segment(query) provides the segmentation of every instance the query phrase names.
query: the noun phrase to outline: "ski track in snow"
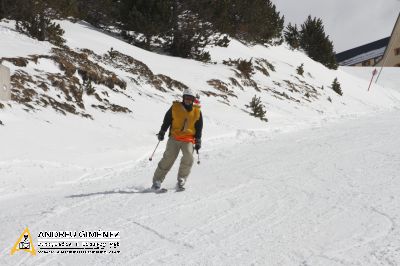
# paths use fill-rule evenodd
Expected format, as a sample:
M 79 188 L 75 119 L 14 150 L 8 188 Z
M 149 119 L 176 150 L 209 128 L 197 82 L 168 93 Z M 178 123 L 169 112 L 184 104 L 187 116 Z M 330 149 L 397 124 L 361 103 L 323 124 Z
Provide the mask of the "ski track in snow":
M 165 194 L 141 193 L 151 182 L 151 178 L 162 152 L 158 152 L 152 163 L 144 156 L 135 161 L 127 161 L 114 166 L 96 169 L 49 162 L 1 162 L 0 167 L 11 171 L 13 167 L 50 167 L 52 172 L 63 176 L 53 184 L 24 193 L 1 197 L 1 225 L 3 233 L 0 237 L 2 254 L 8 254 L 17 237 L 13 232 L 27 225 L 35 239 L 38 231 L 61 230 L 121 230 L 121 254 L 101 256 L 83 255 L 40 255 L 32 258 L 28 253 L 15 256 L 0 256 L 0 265 L 32 264 L 39 265 L 115 264 L 120 265 L 320 265 L 400 265 L 399 201 L 400 143 L 400 112 L 396 111 L 378 115 L 285 134 L 275 134 L 258 142 L 243 137 L 236 141 L 215 138 L 213 147 L 201 150 L 201 165 L 195 165 L 185 192 L 177 193 L 173 191 L 178 160 L 164 182 L 169 191 Z M 19 207 L 9 210 L 10 202 Z M 62 175 L 66 171 L 77 178 Z

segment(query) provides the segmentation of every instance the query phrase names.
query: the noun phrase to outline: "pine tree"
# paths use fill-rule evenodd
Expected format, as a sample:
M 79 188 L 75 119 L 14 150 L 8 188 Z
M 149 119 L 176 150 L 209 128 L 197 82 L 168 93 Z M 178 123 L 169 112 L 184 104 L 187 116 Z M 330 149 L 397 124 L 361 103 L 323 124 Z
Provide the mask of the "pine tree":
M 284 16 L 281 17 L 274 4 L 269 0 L 249 0 L 245 1 L 241 0 L 226 0 L 222 1 L 216 0 L 188 0 L 185 2 L 190 2 L 190 9 L 201 16 L 201 18 L 212 23 L 218 31 L 246 41 L 258 43 L 269 43 L 275 39 L 280 39 L 283 28 L 284 20 Z
M 78 1 L 76 0 L 65 0 L 65 4 L 64 5 L 60 10 L 62 10 L 63 11 L 65 16 L 69 16 L 77 18 L 80 16 L 80 13 L 78 5 Z
M 302 63 L 298 68 L 297 66 L 296 72 L 297 70 L 297 74 L 303 76 L 304 72 L 304 67 L 303 69 L 304 64 Z
M 260 97 L 257 97 L 255 94 L 254 96 L 249 104 L 250 105 L 245 105 L 246 108 L 250 108 L 251 110 L 250 116 L 251 115 L 259 118 L 263 121 L 267 122 L 268 120 L 265 116 L 266 114 L 265 107 L 262 103 Z
M 198 16 L 189 11 L 183 11 L 183 13 L 177 17 L 176 23 L 173 28 L 172 33 L 171 43 L 168 50 L 172 55 L 187 58 L 192 58 L 203 61 L 210 61 L 210 56 L 208 52 L 204 52 L 204 48 L 213 41 L 210 39 L 213 33 L 212 26 L 208 23 L 201 21 Z
M 0 0 L 0 20 L 4 18 L 14 19 L 16 14 L 20 11 L 19 10 L 23 8 L 24 7 L 20 5 L 24 3 L 20 0 Z
M 116 2 L 112 0 L 76 0 L 77 8 L 78 6 L 79 14 L 80 18 L 88 22 L 97 27 L 101 27 L 109 25 L 118 17 L 119 10 L 117 8 L 119 5 L 119 1 Z M 73 8 L 73 6 L 70 7 Z
M 51 6 L 53 8 L 58 11 L 62 18 L 63 17 L 72 17 L 76 19 L 86 19 L 84 15 L 83 15 L 86 9 L 83 9 L 81 13 L 79 10 L 79 0 L 60 0 L 56 1 L 48 1 L 48 2 Z
M 6 12 L 6 5 L 5 0 L 0 0 L 0 20 L 4 18 L 5 18 L 5 17 L 7 13 Z
M 307 53 L 309 57 L 323 64 L 329 68 L 333 69 L 337 69 L 338 66 L 335 58 L 335 54 L 333 50 L 333 45 L 329 38 L 325 33 L 323 23 L 321 19 L 314 18 L 312 19 L 309 15 L 307 19 L 301 26 L 300 35 L 300 45 L 303 50 Z
M 250 39 L 258 43 L 270 43 L 274 39 L 281 39 L 282 31 L 284 27 L 284 16 L 281 17 L 279 12 L 276 10 L 276 6 L 269 0 L 254 0 L 252 8 L 252 13 L 248 15 L 248 27 L 249 35 Z M 248 1 L 240 1 L 244 4 Z M 246 7 L 242 8 L 247 11 Z
M 250 79 L 253 74 L 255 73 L 254 70 L 252 61 L 252 57 L 251 59 L 247 61 L 248 60 L 240 60 L 240 58 L 237 62 L 237 68 L 246 79 Z
M 122 0 L 120 6 L 121 19 L 124 25 L 123 28 L 127 31 L 134 31 L 144 35 L 144 40 L 141 42 L 136 42 L 136 44 L 142 46 L 147 49 L 150 49 L 152 37 L 156 36 L 161 37 L 165 37 L 170 31 L 172 27 L 173 5 L 174 0 Z
M 336 77 L 332 83 L 331 87 L 335 92 L 341 96 L 343 95 L 343 93 L 341 89 L 341 86 Z
M 40 41 L 49 41 L 55 45 L 60 46 L 66 41 L 61 37 L 64 33 L 63 29 L 61 28 L 59 24 L 52 22 L 48 13 L 49 7 L 46 1 L 42 0 L 26 0 L 21 8 L 18 12 L 13 15 L 16 20 L 16 29 L 21 32 L 27 35 Z
M 291 23 L 289 23 L 284 32 L 284 38 L 287 43 L 294 49 L 298 49 L 300 46 L 300 34 L 297 28 L 297 25 L 292 26 Z

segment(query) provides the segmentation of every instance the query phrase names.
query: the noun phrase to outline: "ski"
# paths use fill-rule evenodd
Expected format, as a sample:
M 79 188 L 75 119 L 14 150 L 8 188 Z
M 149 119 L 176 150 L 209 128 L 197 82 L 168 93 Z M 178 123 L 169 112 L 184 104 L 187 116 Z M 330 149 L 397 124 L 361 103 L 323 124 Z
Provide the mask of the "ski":
M 183 187 L 179 188 L 178 186 L 176 189 L 176 192 L 180 192 L 185 191 L 185 188 Z
M 161 188 L 153 191 L 157 194 L 165 193 L 169 190 L 165 188 Z
M 146 189 L 145 189 L 139 192 L 140 193 L 153 193 L 160 194 L 165 193 L 169 190 L 165 188 L 156 189 L 150 188 Z

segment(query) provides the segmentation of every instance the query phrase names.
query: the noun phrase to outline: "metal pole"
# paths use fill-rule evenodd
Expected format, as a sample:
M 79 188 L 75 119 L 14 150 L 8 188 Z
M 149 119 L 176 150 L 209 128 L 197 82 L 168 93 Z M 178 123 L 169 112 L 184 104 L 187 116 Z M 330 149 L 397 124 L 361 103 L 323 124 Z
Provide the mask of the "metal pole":
M 197 164 L 200 164 L 200 161 L 199 152 L 200 151 L 196 150 L 198 157 Z
M 160 143 L 160 141 L 158 141 L 158 142 L 155 149 L 154 150 L 150 158 L 149 157 L 149 161 L 152 161 L 152 159 L 154 155 L 156 150 Z

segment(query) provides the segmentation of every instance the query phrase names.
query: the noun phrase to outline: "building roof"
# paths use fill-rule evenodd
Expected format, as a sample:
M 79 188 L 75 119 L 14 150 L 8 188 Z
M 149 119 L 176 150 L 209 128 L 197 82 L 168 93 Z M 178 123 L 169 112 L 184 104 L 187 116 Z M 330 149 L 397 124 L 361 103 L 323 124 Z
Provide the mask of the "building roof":
M 340 63 L 347 60 L 358 56 L 375 50 L 379 50 L 383 48 L 382 55 L 389 42 L 390 38 L 390 36 L 364 45 L 336 54 L 336 60 Z

